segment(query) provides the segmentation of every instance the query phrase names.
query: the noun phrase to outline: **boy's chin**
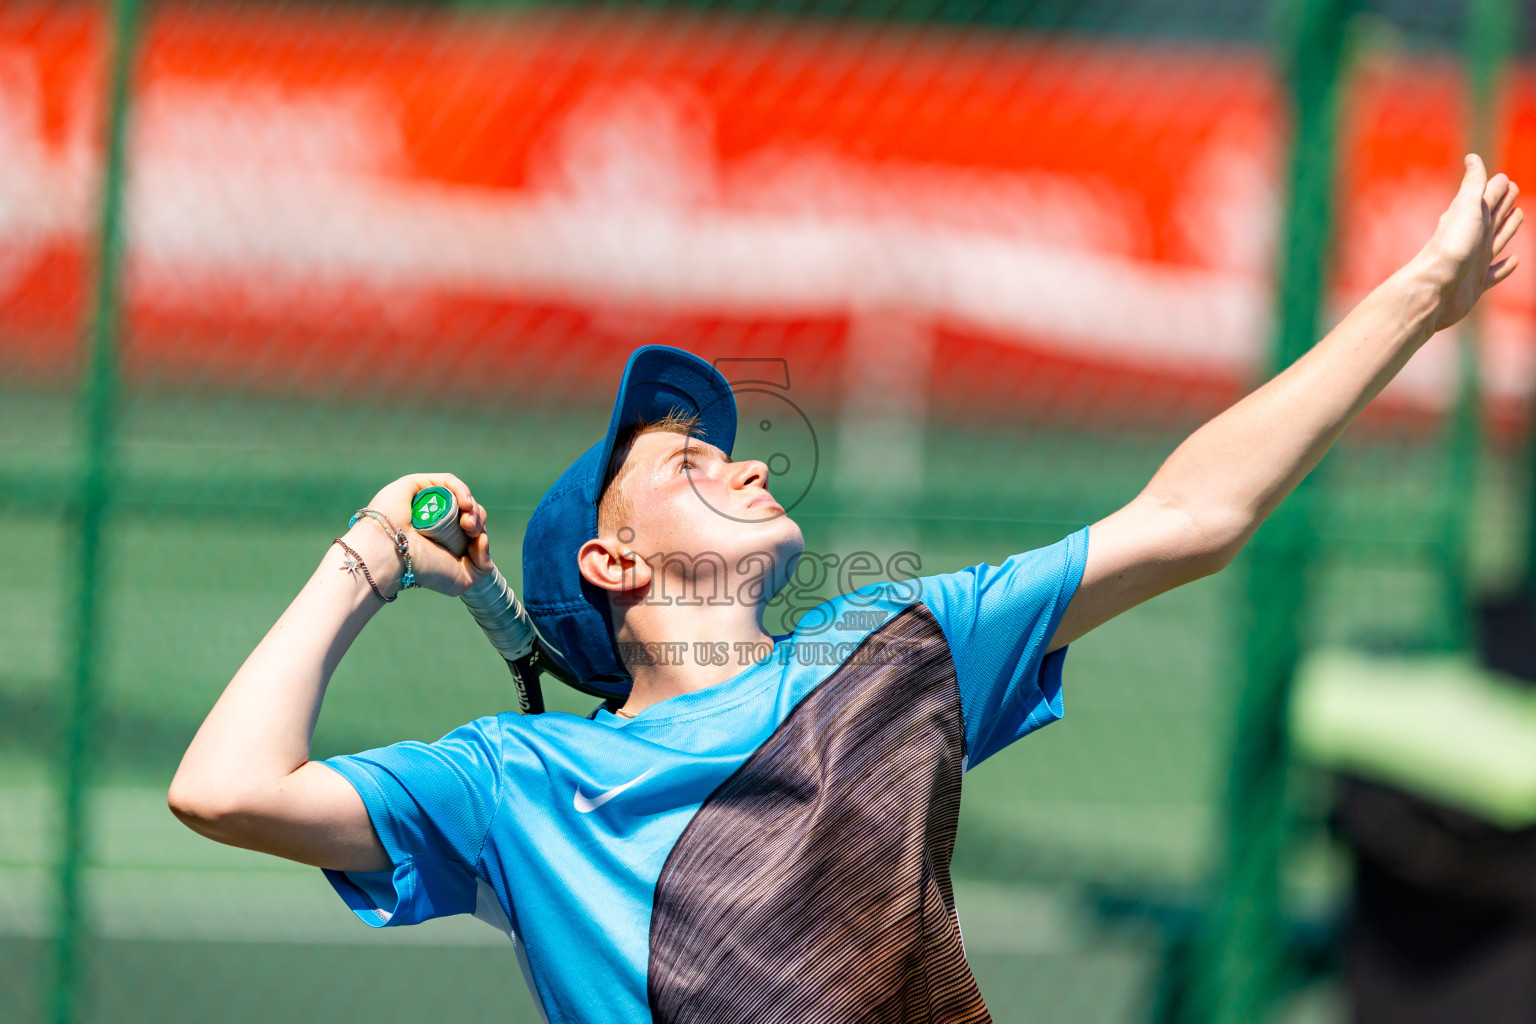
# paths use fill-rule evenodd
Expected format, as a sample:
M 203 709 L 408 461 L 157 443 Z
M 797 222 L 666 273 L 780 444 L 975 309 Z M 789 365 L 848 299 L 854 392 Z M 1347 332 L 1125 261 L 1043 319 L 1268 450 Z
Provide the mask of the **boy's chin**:
M 798 524 L 787 515 L 781 515 L 762 524 L 760 528 L 775 539 L 780 549 L 787 552 L 792 548 L 796 558 L 803 549 L 803 534 Z
M 751 523 L 733 524 L 736 528 L 728 531 L 730 546 L 743 552 L 750 550 L 779 552 L 787 555 L 792 552 L 797 558 L 803 547 L 803 536 L 799 526 L 785 514 Z

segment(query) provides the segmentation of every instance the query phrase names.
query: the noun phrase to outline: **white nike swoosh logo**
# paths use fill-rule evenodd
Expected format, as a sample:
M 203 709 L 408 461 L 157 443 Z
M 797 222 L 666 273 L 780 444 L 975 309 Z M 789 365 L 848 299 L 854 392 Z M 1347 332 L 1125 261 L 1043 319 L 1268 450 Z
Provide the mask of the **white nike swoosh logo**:
M 629 782 L 609 790 L 598 796 L 594 799 L 590 799 L 582 794 L 579 784 L 576 789 L 573 801 L 575 809 L 581 813 L 590 813 L 603 805 L 626 790 L 638 784 L 656 771 L 653 767 Z

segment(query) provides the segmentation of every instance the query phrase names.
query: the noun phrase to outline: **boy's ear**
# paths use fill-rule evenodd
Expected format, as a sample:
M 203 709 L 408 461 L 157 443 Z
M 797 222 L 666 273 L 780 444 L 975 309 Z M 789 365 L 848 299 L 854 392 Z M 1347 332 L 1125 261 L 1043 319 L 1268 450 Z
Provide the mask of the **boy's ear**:
M 616 596 L 644 588 L 650 583 L 651 569 L 648 563 L 612 536 L 590 539 L 578 550 L 578 566 L 582 577 L 592 584 Z

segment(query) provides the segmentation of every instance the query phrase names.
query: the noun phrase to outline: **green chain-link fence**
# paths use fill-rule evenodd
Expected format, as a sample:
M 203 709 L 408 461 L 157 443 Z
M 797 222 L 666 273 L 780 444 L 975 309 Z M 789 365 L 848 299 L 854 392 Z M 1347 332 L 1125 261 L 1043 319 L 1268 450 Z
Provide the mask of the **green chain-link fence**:
M 868 550 L 884 570 L 945 571 L 1050 542 L 1128 501 L 1182 436 L 1309 345 L 1336 315 L 1426 238 L 1473 136 L 1517 176 L 1530 164 L 1536 89 L 1504 67 L 1517 48 L 1507 3 L 1362 8 L 1339 0 L 1053 4 L 704 3 L 531 6 L 327 3 L 20 3 L 0 9 L 0 463 L 7 531 L 0 599 L 0 1020 L 537 1019 L 501 934 L 461 918 L 380 935 L 356 923 L 316 871 L 199 840 L 165 810 L 164 788 L 200 719 L 353 511 L 387 480 L 420 468 L 458 472 L 490 507 L 494 552 L 516 588 L 522 523 L 547 484 L 597 435 L 628 351 L 669 341 L 721 362 L 755 418 L 794 429 L 756 454 L 778 454 L 815 562 L 779 607 L 786 621 L 838 589 L 848 553 Z M 1327 780 L 1291 758 L 1285 713 L 1297 661 L 1318 644 L 1441 651 L 1465 645 L 1468 594 L 1513 577 L 1526 532 L 1520 430 L 1528 398 L 1532 292 L 1517 275 L 1479 321 L 1476 361 L 1443 338 L 1428 349 L 1228 572 L 1158 599 L 1075 644 L 1067 672 L 1067 719 L 968 775 L 955 873 L 968 956 L 998 1021 L 1343 1019 L 1335 978 L 1348 871 L 1320 827 Z M 504 668 L 456 602 L 412 594 L 379 618 L 336 673 L 315 737 L 317 757 L 441 733 L 514 701 Z M 587 712 L 590 699 L 551 691 L 553 709 Z

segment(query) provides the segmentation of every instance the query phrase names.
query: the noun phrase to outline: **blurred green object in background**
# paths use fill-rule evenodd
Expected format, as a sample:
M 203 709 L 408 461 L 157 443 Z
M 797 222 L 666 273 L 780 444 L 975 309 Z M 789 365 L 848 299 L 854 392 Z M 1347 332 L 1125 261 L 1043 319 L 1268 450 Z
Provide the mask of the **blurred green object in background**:
M 1536 690 L 1516 680 L 1483 669 L 1469 653 L 1411 657 L 1372 657 L 1340 650 L 1315 651 L 1300 670 L 1291 713 L 1297 749 L 1316 762 L 1395 785 L 1471 812 L 1508 829 L 1536 825 Z

